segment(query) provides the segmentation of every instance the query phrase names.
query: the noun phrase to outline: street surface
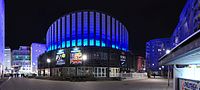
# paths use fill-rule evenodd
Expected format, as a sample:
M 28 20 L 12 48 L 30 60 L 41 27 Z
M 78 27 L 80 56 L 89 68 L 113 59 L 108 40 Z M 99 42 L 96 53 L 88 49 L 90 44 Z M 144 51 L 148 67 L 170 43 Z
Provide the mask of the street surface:
M 167 79 L 153 79 L 137 80 L 119 81 L 96 81 L 78 82 L 60 81 L 44 80 L 36 79 L 18 78 L 11 78 L 3 83 L 0 87 L 0 90 L 172 90 L 172 87 L 168 87 L 167 84 Z

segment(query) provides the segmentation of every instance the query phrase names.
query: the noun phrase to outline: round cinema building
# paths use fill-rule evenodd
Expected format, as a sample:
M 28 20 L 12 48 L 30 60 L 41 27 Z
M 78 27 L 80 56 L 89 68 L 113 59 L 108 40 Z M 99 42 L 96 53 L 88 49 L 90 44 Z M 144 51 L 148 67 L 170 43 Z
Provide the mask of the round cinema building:
M 61 17 L 51 24 L 47 32 L 46 37 L 46 43 L 47 51 L 38 58 L 38 75 L 41 76 L 62 77 L 65 78 L 76 76 L 88 76 L 97 78 L 110 77 L 119 77 L 121 73 L 127 73 L 133 71 L 133 55 L 129 52 L 128 47 L 128 32 L 126 27 L 119 21 L 109 15 L 96 11 L 80 11 L 68 13 Z

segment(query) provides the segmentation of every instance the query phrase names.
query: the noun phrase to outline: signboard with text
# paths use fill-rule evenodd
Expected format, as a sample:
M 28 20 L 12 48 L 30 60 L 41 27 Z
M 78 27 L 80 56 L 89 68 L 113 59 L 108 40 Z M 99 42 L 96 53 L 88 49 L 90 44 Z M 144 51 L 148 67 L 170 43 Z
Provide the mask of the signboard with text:
M 191 80 L 183 79 L 179 79 L 179 90 L 200 90 L 200 81 Z

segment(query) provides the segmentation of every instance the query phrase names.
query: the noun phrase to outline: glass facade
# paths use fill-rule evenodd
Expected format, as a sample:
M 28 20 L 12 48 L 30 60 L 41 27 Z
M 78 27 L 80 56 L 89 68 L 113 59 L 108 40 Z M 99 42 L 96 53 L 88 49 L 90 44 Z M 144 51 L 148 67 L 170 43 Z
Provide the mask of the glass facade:
M 68 14 L 60 18 L 53 23 L 48 30 L 46 38 L 48 38 L 46 40 L 48 51 L 55 50 L 62 48 L 65 48 L 79 46 L 90 46 L 107 47 L 121 50 L 126 51 L 128 50 L 128 32 L 125 26 L 117 20 L 114 18 L 108 15 L 104 14 L 100 12 L 88 11 L 83 11 L 81 12 L 77 12 Z

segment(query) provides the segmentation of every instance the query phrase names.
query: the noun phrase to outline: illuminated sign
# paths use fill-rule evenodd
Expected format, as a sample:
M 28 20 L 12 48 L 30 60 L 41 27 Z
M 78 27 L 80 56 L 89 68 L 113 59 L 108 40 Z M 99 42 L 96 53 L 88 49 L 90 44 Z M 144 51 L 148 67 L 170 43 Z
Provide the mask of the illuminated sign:
M 121 66 L 125 66 L 126 58 L 126 56 L 122 55 L 120 55 L 120 58 Z
M 62 50 L 58 50 L 58 52 L 56 54 L 56 65 L 61 65 L 65 64 L 65 59 L 66 55 L 63 49 Z
M 74 48 L 71 50 L 70 57 L 70 64 L 81 64 L 82 62 L 82 54 L 80 49 L 78 48 Z
M 200 90 L 200 82 L 199 81 L 195 81 L 191 80 L 180 79 L 179 82 L 179 90 Z

